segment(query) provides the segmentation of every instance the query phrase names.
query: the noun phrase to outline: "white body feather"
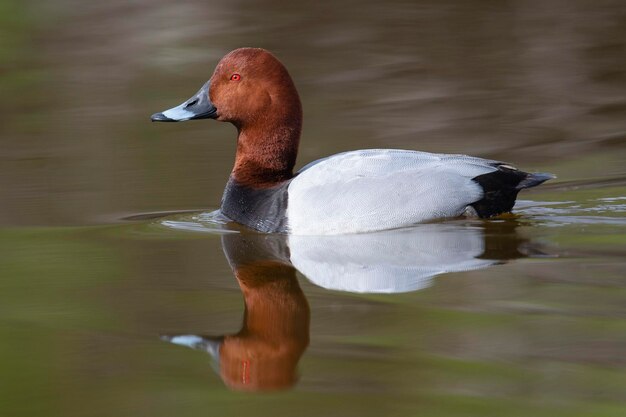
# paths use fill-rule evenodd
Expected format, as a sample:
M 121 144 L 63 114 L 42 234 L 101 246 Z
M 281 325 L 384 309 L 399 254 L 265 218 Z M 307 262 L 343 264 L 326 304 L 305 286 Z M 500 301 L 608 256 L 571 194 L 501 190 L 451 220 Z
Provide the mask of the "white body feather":
M 461 155 L 434 154 L 407 150 L 373 149 L 345 152 L 317 161 L 304 167 L 290 184 L 288 189 L 289 201 L 287 209 L 288 226 L 290 234 L 309 235 L 348 234 L 397 228 L 440 218 L 456 217 L 463 214 L 467 206 L 481 199 L 484 191 L 472 178 L 495 170 L 494 161 Z

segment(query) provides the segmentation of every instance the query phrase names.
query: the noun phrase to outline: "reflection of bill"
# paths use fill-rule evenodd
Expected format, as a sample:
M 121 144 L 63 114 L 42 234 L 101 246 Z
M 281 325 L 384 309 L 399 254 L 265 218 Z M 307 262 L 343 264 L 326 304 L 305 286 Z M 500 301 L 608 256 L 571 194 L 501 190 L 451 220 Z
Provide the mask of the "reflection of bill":
M 222 380 L 231 388 L 251 391 L 285 389 L 295 384 L 297 363 L 309 343 L 309 306 L 296 278 L 296 268 L 315 284 L 329 289 L 356 292 L 377 292 L 394 293 L 418 290 L 427 286 L 435 275 L 444 273 L 480 269 L 508 260 L 527 256 L 532 247 L 516 233 L 517 222 L 483 222 L 472 225 L 450 223 L 423 225 L 414 228 L 368 234 L 320 237 L 238 233 L 229 233 L 222 236 L 224 250 L 243 293 L 245 310 L 242 329 L 236 334 L 222 337 L 204 337 L 192 335 L 164 336 L 165 340 L 208 352 L 213 358 Z

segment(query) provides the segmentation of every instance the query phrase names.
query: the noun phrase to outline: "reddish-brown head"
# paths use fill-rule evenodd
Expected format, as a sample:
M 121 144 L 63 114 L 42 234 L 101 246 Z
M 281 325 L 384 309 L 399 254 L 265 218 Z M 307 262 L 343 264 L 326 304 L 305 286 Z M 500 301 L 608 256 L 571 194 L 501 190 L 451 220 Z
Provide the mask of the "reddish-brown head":
M 210 81 L 210 99 L 217 109 L 217 120 L 230 122 L 239 127 L 246 127 L 279 117 L 297 120 L 301 118 L 301 107 L 299 97 L 289 73 L 279 60 L 266 50 L 255 48 L 240 48 L 229 53 L 219 62 Z M 291 121 L 282 119 L 285 123 Z
M 266 50 L 255 48 L 240 48 L 226 55 L 219 63 L 210 81 L 210 97 L 217 110 L 217 120 L 232 122 L 239 130 L 236 160 L 232 175 L 239 183 L 257 187 L 265 187 L 291 178 L 296 159 L 302 123 L 302 111 L 300 99 L 290 75 L 280 61 Z

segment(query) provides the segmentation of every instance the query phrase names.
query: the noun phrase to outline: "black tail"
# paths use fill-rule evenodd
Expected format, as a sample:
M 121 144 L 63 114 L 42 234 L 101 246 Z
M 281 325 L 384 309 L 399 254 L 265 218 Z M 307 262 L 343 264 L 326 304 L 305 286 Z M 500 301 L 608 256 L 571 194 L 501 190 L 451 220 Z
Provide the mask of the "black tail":
M 507 165 L 498 164 L 496 171 L 481 175 L 472 179 L 483 188 L 484 193 L 483 198 L 471 205 L 476 211 L 479 217 L 486 218 L 498 215 L 503 213 L 510 212 L 514 205 L 518 193 L 521 189 L 533 187 L 556 177 L 548 173 L 528 173 L 518 170 Z
M 529 188 L 537 186 L 548 180 L 556 178 L 554 174 L 548 173 L 529 173 L 525 175 L 528 175 L 515 187 L 519 190 L 526 188 Z

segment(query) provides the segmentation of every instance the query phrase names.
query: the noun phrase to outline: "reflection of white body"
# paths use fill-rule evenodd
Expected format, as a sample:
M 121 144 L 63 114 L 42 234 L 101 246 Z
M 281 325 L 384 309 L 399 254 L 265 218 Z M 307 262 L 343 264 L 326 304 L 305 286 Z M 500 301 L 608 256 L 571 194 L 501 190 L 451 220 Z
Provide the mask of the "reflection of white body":
M 419 290 L 430 285 L 431 278 L 439 274 L 485 268 L 498 262 L 486 259 L 477 259 L 484 251 L 484 235 L 482 229 L 463 225 L 441 224 L 426 224 L 407 229 L 387 231 L 377 233 L 333 236 L 304 236 L 290 235 L 288 239 L 292 264 L 304 275 L 315 284 L 327 289 L 363 293 L 395 293 Z
M 432 277 L 445 273 L 465 271 L 483 268 L 496 264 L 498 260 L 488 259 L 478 259 L 485 251 L 485 236 L 483 228 L 460 223 L 418 224 L 409 228 L 361 234 L 316 236 L 296 235 L 269 235 L 265 245 L 268 255 L 282 246 L 269 244 L 271 239 L 286 239 L 289 247 L 290 260 L 294 267 L 315 284 L 327 289 L 363 293 L 395 293 L 415 291 L 429 286 Z M 161 221 L 163 225 L 181 230 L 226 233 L 238 233 L 231 230 L 220 228 L 225 222 L 218 212 L 194 216 L 193 221 Z M 286 260 L 286 254 L 274 253 L 274 257 Z

